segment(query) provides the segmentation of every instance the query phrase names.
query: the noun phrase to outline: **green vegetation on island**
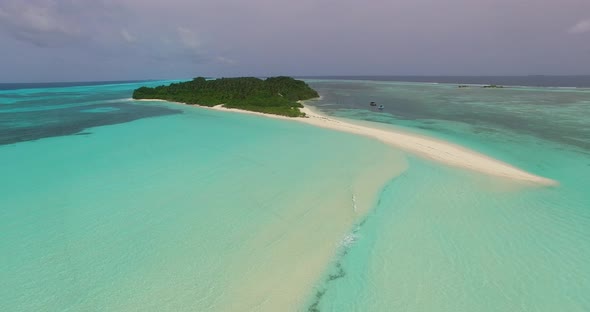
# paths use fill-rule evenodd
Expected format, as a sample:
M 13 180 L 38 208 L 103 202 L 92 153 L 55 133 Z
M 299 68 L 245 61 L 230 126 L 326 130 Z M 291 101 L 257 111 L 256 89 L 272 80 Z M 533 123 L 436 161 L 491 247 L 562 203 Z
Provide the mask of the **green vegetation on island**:
M 225 107 L 292 117 L 302 117 L 306 115 L 298 109 L 303 107 L 298 101 L 319 97 L 319 94 L 304 82 L 290 77 L 281 76 L 262 79 L 251 77 L 229 78 L 223 78 L 212 80 L 208 80 L 202 77 L 195 78 L 189 82 L 173 83 L 167 86 L 149 87 L 142 87 L 133 91 L 133 99 L 158 99 L 194 105 L 199 105 L 212 107 L 221 104 Z
M 503 86 L 502 85 L 498 85 L 492 84 L 490 85 L 484 85 L 483 88 L 503 88 Z

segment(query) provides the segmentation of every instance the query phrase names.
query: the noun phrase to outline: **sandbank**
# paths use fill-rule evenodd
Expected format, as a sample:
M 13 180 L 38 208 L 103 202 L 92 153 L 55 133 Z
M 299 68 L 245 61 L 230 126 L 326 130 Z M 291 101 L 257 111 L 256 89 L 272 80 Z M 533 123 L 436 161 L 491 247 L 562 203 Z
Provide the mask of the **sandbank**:
M 225 108 L 222 104 L 213 107 L 197 106 L 204 108 L 222 111 L 230 111 L 287 120 L 297 121 L 319 127 L 356 134 L 372 138 L 414 154 L 449 165 L 467 169 L 492 176 L 501 177 L 526 182 L 544 185 L 558 185 L 556 181 L 529 173 L 503 162 L 460 146 L 444 141 L 418 135 L 387 129 L 387 130 L 361 125 L 331 117 L 326 116 L 312 109 L 308 105 L 301 109 L 307 116 L 295 118 L 230 108 Z

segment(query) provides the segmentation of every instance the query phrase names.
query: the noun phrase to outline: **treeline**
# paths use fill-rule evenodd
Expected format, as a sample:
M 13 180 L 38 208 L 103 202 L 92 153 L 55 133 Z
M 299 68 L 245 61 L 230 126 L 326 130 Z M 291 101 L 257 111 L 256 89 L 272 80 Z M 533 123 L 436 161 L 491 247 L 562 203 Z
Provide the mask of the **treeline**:
M 262 79 L 252 77 L 226 78 L 211 80 L 199 77 L 187 82 L 173 83 L 167 86 L 160 86 L 152 88 L 142 87 L 133 92 L 133 99 L 158 99 L 207 106 L 213 106 L 222 104 L 226 107 L 287 116 L 292 117 L 305 116 L 299 109 L 303 106 L 296 101 L 311 99 L 319 96 L 317 92 L 308 86 L 305 82 L 288 77 L 281 76 Z

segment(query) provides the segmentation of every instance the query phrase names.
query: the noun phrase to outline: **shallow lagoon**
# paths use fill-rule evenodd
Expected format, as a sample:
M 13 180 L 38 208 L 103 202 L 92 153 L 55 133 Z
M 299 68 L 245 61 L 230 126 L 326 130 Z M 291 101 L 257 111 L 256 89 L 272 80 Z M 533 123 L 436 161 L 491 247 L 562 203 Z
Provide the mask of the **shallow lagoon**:
M 589 309 L 590 273 L 590 212 L 588 131 L 584 118 L 590 115 L 586 91 L 533 88 L 493 90 L 458 90 L 452 85 L 412 84 L 386 82 L 309 81 L 324 97 L 311 103 L 328 115 L 381 122 L 381 127 L 395 127 L 456 142 L 560 182 L 557 188 L 531 188 L 500 179 L 490 178 L 422 160 L 365 138 L 312 127 L 298 123 L 162 103 L 138 103 L 127 99 L 138 83 L 0 91 L 0 155 L 1 166 L 0 240 L 0 310 L 39 311 L 101 309 L 111 311 L 145 310 L 152 311 L 236 310 L 407 311 L 585 311 Z M 384 113 L 369 111 L 366 106 L 369 98 L 387 106 Z

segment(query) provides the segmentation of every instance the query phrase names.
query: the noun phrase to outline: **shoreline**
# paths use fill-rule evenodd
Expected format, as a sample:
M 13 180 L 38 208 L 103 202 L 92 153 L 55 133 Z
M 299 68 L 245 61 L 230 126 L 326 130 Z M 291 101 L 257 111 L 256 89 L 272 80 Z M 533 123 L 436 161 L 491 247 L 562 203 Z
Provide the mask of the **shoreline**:
M 559 182 L 532 174 L 503 162 L 452 143 L 432 138 L 390 130 L 385 130 L 352 123 L 323 115 L 304 105 L 300 110 L 305 113 L 307 117 L 288 117 L 244 110 L 233 108 L 225 108 L 222 104 L 211 107 L 187 104 L 162 100 L 153 100 L 144 99 L 135 101 L 157 101 L 173 103 L 220 111 L 228 111 L 256 115 L 285 120 L 292 120 L 323 128 L 355 134 L 375 139 L 389 145 L 431 160 L 452 166 L 466 169 L 488 175 L 548 186 L 555 186 Z

